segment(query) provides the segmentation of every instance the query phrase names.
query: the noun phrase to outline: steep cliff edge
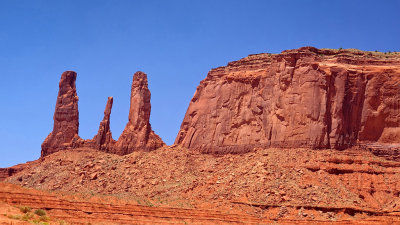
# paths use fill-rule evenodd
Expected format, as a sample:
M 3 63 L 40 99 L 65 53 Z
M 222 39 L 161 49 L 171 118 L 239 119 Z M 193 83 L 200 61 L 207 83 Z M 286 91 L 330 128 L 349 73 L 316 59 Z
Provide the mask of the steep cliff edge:
M 256 147 L 300 147 L 345 149 L 359 142 L 380 142 L 400 143 L 400 55 L 396 53 L 387 54 L 354 50 L 338 50 L 318 49 L 311 47 L 304 47 L 299 49 L 284 51 L 280 54 L 263 54 L 251 55 L 238 61 L 230 62 L 227 66 L 212 69 L 198 87 L 192 99 L 174 144 L 208 153 L 241 153 L 249 151 Z

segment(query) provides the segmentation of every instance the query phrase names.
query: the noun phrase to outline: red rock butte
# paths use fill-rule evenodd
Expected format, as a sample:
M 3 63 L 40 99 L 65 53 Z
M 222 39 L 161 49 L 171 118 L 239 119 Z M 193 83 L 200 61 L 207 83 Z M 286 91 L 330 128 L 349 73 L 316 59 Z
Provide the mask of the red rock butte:
M 241 153 L 250 151 L 256 147 L 300 147 L 344 149 L 360 143 L 373 142 L 400 143 L 400 58 L 398 54 L 387 54 L 349 49 L 345 50 L 317 49 L 313 47 L 303 47 L 298 49 L 284 51 L 280 54 L 255 54 L 230 63 L 226 66 L 212 69 L 198 87 L 191 101 L 174 144 L 191 149 L 196 149 L 206 153 Z
M 153 150 L 165 145 L 159 136 L 154 133 L 149 122 L 151 107 L 150 101 L 151 95 L 148 88 L 147 75 L 140 71 L 134 74 L 133 79 L 131 93 L 131 102 L 129 114 L 129 121 L 118 141 L 113 140 L 110 128 L 110 118 L 113 101 L 113 97 L 108 98 L 104 113 L 104 117 L 100 124 L 98 132 L 93 139 L 85 140 L 81 139 L 78 134 L 79 126 L 78 95 L 77 95 L 75 82 L 77 77 L 77 73 L 73 71 L 67 71 L 62 74 L 59 85 L 59 89 L 54 116 L 54 125 L 53 130 L 44 141 L 42 145 L 41 158 L 58 151 L 62 150 L 87 147 L 110 153 L 121 154 L 128 154 L 134 151 L 141 150 Z

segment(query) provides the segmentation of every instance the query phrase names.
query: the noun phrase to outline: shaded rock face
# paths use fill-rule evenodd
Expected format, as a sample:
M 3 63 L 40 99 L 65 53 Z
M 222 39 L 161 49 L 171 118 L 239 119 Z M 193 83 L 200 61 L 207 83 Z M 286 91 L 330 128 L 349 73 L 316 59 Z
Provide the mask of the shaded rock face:
M 59 90 L 55 110 L 54 117 L 54 122 L 53 131 L 50 133 L 42 144 L 41 158 L 62 149 L 65 149 L 73 146 L 76 141 L 80 139 L 78 135 L 79 123 L 78 100 L 75 83 L 77 75 L 75 71 L 65 71 L 62 75 L 59 84 Z
M 97 134 L 93 139 L 94 144 L 96 149 L 104 150 L 108 153 L 115 143 L 115 141 L 112 137 L 112 134 L 110 128 L 110 116 L 113 103 L 113 97 L 108 97 L 108 98 L 104 113 L 104 117 L 103 119 L 100 123 L 99 129 Z
M 345 149 L 359 142 L 374 141 L 400 142 L 400 55 L 385 55 L 381 53 L 371 53 L 353 50 L 320 50 L 309 46 L 295 50 L 289 50 L 276 55 L 268 54 L 251 55 L 238 61 L 232 62 L 226 66 L 211 70 L 198 87 L 191 101 L 175 143 L 191 149 L 196 149 L 208 153 L 240 153 L 249 151 L 256 147 L 301 147 Z
M 123 132 L 116 143 L 114 149 L 114 153 L 124 155 L 122 154 L 127 154 L 137 150 L 153 150 L 165 145 L 165 144 L 158 135 L 154 133 L 149 122 L 151 109 L 150 98 L 151 98 L 151 94 L 148 88 L 147 74 L 139 71 L 134 74 L 132 83 L 130 103 L 129 120 Z

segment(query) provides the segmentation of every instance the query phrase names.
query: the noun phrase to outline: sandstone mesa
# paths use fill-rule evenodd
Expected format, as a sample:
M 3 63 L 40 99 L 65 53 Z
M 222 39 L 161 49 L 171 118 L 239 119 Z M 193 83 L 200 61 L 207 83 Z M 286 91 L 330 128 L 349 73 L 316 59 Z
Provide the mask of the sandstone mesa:
M 191 101 L 176 139 L 175 144 L 191 149 L 197 149 L 207 153 L 241 153 L 250 151 L 255 147 L 282 147 L 286 148 L 301 147 L 346 149 L 359 143 L 371 142 L 400 143 L 400 57 L 378 57 L 370 53 L 352 50 L 321 50 L 311 47 L 304 47 L 296 50 L 288 50 L 276 55 L 266 54 L 251 55 L 238 61 L 230 62 L 227 66 L 212 69 L 198 87 Z

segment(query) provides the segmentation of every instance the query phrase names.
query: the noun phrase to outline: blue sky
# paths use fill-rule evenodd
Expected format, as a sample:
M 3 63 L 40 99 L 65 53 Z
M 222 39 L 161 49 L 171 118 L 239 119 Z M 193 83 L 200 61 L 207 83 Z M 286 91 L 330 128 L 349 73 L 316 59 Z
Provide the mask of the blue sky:
M 54 110 L 61 73 L 66 70 L 77 71 L 77 90 L 79 98 L 80 124 L 80 136 L 85 139 L 92 138 L 97 132 L 108 96 L 114 96 L 114 104 L 111 116 L 111 129 L 115 140 L 119 137 L 128 120 L 130 89 L 133 73 L 140 70 L 148 74 L 149 86 L 152 96 L 151 124 L 156 133 L 160 135 L 167 144 L 173 143 L 189 103 L 197 86 L 211 68 L 225 65 L 230 61 L 237 60 L 251 54 L 265 52 L 278 53 L 284 50 L 310 45 L 320 48 L 357 48 L 363 50 L 400 51 L 400 0 L 373 1 L 367 0 L 344 0 L 322 1 L 318 0 L 234 1 L 213 0 L 185 1 L 82 0 L 20 0 L 16 1 L 0 0 L 0 66 L 1 70 L 0 93 L 2 97 L 0 112 L 0 168 L 36 159 L 40 156 L 40 145 L 52 129 Z

